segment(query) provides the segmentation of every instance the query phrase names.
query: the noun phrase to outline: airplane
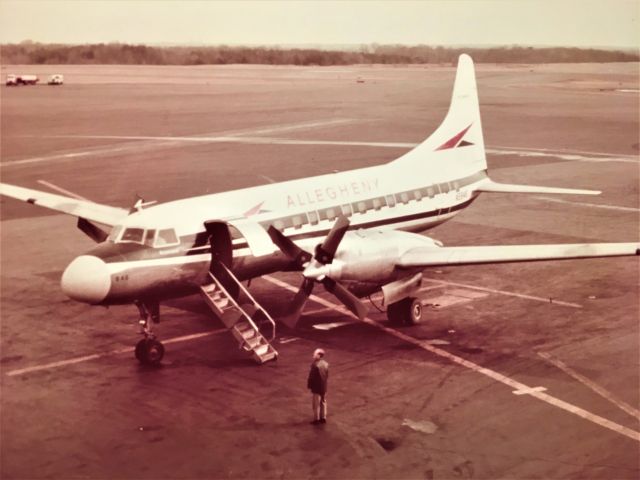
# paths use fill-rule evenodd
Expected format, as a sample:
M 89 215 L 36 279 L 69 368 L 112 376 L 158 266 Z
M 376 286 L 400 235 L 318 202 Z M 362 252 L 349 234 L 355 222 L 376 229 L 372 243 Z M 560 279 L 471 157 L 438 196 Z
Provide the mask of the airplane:
M 395 325 L 414 324 L 422 319 L 422 304 L 416 296 L 422 282 L 422 272 L 430 267 L 635 255 L 640 254 L 640 243 L 604 243 L 497 246 L 447 246 L 421 233 L 449 220 L 469 206 L 482 193 L 528 193 L 598 195 L 600 191 L 497 183 L 489 178 L 480 114 L 474 67 L 471 57 L 463 53 L 459 58 L 450 107 L 441 125 L 423 143 L 387 164 L 161 203 L 138 201 L 129 209 L 95 203 L 80 197 L 54 194 L 1 183 L 0 194 L 77 217 L 77 227 L 98 244 L 75 259 L 63 270 L 61 288 L 69 298 L 92 305 L 136 304 L 140 314 L 141 338 L 134 351 L 141 364 L 159 365 L 165 350 L 151 326 L 160 320 L 160 302 L 200 292 L 209 306 L 259 364 L 278 357 L 270 341 L 275 337 L 275 322 L 240 282 L 280 271 L 301 271 L 302 284 L 292 300 L 290 311 L 282 320 L 287 325 L 294 328 L 315 285 L 320 283 L 361 320 L 368 312 L 360 298 L 381 290 L 389 321 Z

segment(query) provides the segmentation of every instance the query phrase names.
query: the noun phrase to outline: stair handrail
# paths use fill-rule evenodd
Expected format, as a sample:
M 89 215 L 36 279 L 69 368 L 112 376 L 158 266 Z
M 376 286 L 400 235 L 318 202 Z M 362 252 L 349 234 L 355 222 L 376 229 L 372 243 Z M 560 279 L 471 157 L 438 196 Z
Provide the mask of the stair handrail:
M 237 308 L 249 323 L 254 330 L 259 333 L 260 331 L 256 324 L 253 321 L 251 317 L 237 302 L 229 293 L 219 280 L 210 272 L 209 273 L 210 276 L 216 284 L 229 300 L 231 301 L 235 308 Z M 243 341 L 243 343 L 248 345 L 246 341 Z
M 264 308 L 255 299 L 249 292 L 247 288 L 242 284 L 228 267 L 221 262 L 221 264 L 231 277 L 238 285 L 241 289 L 253 303 L 264 315 L 271 324 L 271 336 L 268 340 L 269 342 L 273 341 L 276 335 L 276 325 L 274 320 Z

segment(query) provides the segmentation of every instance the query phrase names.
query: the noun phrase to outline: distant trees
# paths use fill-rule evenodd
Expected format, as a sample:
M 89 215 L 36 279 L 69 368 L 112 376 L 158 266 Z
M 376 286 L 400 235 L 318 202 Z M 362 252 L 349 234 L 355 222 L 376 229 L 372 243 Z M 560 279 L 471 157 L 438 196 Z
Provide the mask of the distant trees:
M 289 48 L 213 46 L 209 47 L 163 47 L 114 43 L 77 45 L 42 44 L 29 41 L 1 46 L 3 64 L 118 64 L 165 65 L 246 64 L 293 65 L 316 65 L 320 66 L 358 64 L 446 64 L 455 62 L 461 52 L 471 53 L 476 63 L 548 63 L 627 62 L 640 60 L 638 52 L 560 47 L 546 48 L 523 47 L 519 46 L 482 48 L 456 48 L 421 45 L 412 46 L 398 45 L 365 45 L 356 50 L 337 51 L 333 50 Z

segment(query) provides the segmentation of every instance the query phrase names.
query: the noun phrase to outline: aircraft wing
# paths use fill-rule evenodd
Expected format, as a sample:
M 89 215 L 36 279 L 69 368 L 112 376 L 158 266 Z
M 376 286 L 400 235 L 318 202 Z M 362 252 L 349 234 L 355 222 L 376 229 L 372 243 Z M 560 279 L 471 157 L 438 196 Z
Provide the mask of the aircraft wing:
M 125 217 L 130 213 L 127 209 L 98 204 L 93 202 L 40 191 L 16 186 L 3 183 L 0 183 L 0 194 L 67 214 L 111 226 L 118 224 Z
M 558 244 L 536 245 L 498 246 L 437 247 L 419 247 L 409 250 L 402 255 L 396 263 L 399 268 L 408 268 L 438 266 L 449 266 L 537 261 L 599 257 L 640 255 L 640 243 L 592 243 L 590 244 Z

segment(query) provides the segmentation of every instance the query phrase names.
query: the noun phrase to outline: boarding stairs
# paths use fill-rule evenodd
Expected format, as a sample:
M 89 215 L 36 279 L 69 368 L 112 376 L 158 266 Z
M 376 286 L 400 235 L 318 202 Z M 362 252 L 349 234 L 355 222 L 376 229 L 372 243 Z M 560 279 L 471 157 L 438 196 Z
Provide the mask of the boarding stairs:
M 206 303 L 214 314 L 219 318 L 239 343 L 240 348 L 249 353 L 257 363 L 261 364 L 277 359 L 278 353 L 271 343 L 275 337 L 275 322 L 267 312 L 238 280 L 228 267 L 221 262 L 215 260 L 208 278 L 212 281 L 200 287 Z M 265 325 L 270 330 L 268 339 L 261 331 L 259 327 Z

